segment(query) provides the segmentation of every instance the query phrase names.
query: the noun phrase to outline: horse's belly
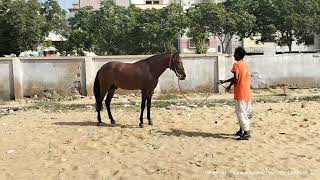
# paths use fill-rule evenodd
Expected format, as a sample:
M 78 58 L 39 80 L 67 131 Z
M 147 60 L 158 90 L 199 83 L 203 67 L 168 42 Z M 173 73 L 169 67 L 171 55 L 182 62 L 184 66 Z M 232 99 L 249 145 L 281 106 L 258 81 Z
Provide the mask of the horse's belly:
M 128 78 L 124 80 L 122 79 L 118 79 L 115 83 L 116 86 L 122 89 L 130 90 L 134 90 L 141 89 L 141 83 L 139 79 L 132 78 Z
M 115 73 L 113 74 L 114 80 L 114 84 L 119 88 L 129 90 L 133 90 L 142 89 L 149 85 L 146 85 L 151 83 L 147 80 L 147 78 L 148 76 L 144 70 L 138 66 L 136 66 L 132 64 L 120 64 L 122 63 L 118 64 L 116 68 L 113 72 Z
M 122 89 L 129 90 L 133 90 L 142 89 L 140 87 L 136 86 L 129 86 L 125 84 L 119 84 L 116 86 Z

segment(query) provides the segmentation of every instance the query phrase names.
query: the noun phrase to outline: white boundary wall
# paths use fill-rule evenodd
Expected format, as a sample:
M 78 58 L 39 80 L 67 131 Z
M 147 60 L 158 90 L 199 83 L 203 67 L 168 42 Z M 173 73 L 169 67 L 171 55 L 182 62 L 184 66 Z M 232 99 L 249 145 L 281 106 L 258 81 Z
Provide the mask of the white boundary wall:
M 67 95 L 74 94 L 80 94 L 89 96 L 93 96 L 93 83 L 96 73 L 103 64 L 112 61 L 126 62 L 131 63 L 148 57 L 150 56 L 103 56 L 101 57 L 89 57 L 29 58 L 0 58 L 0 99 L 8 100 L 11 99 L 19 99 L 41 93 L 48 90 Z M 319 87 L 320 83 L 320 54 L 285 54 L 281 55 L 261 56 L 248 56 L 245 58 L 248 62 L 250 67 L 250 71 L 253 76 L 251 85 L 255 88 L 264 88 L 262 87 L 278 84 L 285 84 L 299 88 L 306 87 Z M 216 82 L 220 79 L 227 79 L 233 76 L 230 71 L 234 61 L 232 56 L 218 55 L 181 55 L 187 76 L 186 81 L 181 81 L 181 86 L 184 91 L 205 90 L 219 92 L 219 87 Z M 162 92 L 175 91 L 179 91 L 176 75 L 168 69 L 163 74 L 155 91 Z

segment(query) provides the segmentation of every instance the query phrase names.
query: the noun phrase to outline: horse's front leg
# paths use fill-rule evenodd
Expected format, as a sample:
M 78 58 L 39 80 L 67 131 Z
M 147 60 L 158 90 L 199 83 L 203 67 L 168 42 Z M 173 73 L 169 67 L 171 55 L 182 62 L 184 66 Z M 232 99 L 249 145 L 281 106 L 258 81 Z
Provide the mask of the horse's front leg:
M 151 111 L 150 113 L 151 107 L 151 102 L 152 96 L 151 96 L 147 98 L 147 113 L 148 125 L 153 125 L 153 123 L 151 119 Z
M 146 99 L 144 95 L 142 95 L 141 107 L 140 122 L 139 127 L 142 128 L 144 127 L 143 120 L 143 113 L 145 108 L 145 104 L 147 97 Z

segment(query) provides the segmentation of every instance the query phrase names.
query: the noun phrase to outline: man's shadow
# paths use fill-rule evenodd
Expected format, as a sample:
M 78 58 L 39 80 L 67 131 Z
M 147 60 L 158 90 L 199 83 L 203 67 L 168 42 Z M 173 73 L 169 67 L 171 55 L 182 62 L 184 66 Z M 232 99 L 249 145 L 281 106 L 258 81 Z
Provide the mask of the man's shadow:
M 161 135 L 170 136 L 174 136 L 181 137 L 179 136 L 196 137 L 210 138 L 227 139 L 235 139 L 235 138 L 234 134 L 215 133 L 197 132 L 189 131 L 185 131 L 180 129 L 169 129 L 172 131 L 158 131 L 156 132 L 163 134 Z

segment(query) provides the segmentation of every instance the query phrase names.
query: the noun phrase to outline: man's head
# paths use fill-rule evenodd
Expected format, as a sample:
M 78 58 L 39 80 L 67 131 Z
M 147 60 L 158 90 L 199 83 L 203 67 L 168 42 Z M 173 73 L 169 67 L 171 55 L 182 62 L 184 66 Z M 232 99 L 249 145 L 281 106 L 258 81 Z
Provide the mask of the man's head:
M 243 49 L 245 48 L 239 47 L 235 49 L 234 56 L 235 60 L 238 61 L 242 59 L 243 59 L 246 54 L 246 51 Z

